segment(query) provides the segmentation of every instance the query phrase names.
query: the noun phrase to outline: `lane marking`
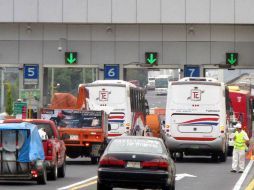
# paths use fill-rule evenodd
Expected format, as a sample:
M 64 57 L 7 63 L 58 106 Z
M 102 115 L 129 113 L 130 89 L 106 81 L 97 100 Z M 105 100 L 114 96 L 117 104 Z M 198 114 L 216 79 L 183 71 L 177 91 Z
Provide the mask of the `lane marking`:
M 254 180 L 252 180 L 250 184 L 249 184 L 245 190 L 253 190 L 254 188 Z
M 59 188 L 56 190 L 66 190 L 72 188 L 76 186 L 78 186 L 85 183 L 89 182 L 93 180 L 96 180 L 97 178 L 97 176 L 95 176 L 90 178 L 89 178 L 85 180 L 72 184 L 64 187 Z
M 240 190 L 241 187 L 244 181 L 247 176 L 247 175 L 253 164 L 253 160 L 250 160 L 249 163 L 245 169 L 243 173 L 235 185 L 233 189 L 234 190 Z
M 90 178 L 89 178 L 85 180 L 72 184 L 64 187 L 59 188 L 56 190 L 76 190 L 93 185 L 97 183 L 97 176 L 95 176 Z M 192 175 L 184 173 L 185 174 L 176 174 L 176 180 L 178 181 L 184 178 L 185 177 L 198 177 L 193 175 Z
M 71 190 L 76 190 L 86 187 L 93 185 L 97 183 L 97 180 L 81 185 L 75 187 L 70 189 Z

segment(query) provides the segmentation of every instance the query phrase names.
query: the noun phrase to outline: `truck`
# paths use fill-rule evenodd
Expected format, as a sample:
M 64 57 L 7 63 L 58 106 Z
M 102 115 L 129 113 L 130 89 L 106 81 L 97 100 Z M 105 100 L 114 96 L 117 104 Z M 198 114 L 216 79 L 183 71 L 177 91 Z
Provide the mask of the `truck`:
M 78 157 L 90 157 L 92 164 L 96 163 L 103 152 L 107 144 L 108 140 L 108 130 L 110 130 L 110 125 L 108 125 L 108 116 L 105 111 L 79 110 L 47 110 L 47 112 L 42 113 L 41 118 L 58 118 L 62 121 L 58 121 L 58 124 L 60 135 L 64 140 L 66 148 L 66 152 L 67 156 L 74 159 Z
M 233 150 L 234 142 L 233 138 L 235 129 L 233 125 L 237 123 L 238 122 L 242 123 L 243 129 L 248 135 L 250 139 L 252 136 L 252 129 L 253 111 L 253 107 L 251 95 L 250 91 L 246 90 L 242 90 L 239 86 L 231 85 L 228 86 L 229 90 L 229 96 L 233 114 L 232 113 L 233 118 L 231 121 L 231 126 L 229 130 L 229 155 L 232 155 Z
M 52 180 L 56 180 L 59 177 L 63 178 L 64 176 L 65 178 L 66 166 L 66 149 L 64 141 L 60 138 L 59 132 L 58 129 L 53 121 L 49 120 L 37 119 L 8 119 L 3 122 L 6 123 L 19 123 L 26 122 L 31 123 L 37 126 L 39 133 L 41 134 L 46 133 L 45 134 L 44 136 L 41 135 L 44 150 L 46 167 L 48 178 L 48 179 Z
M 47 184 L 45 156 L 43 149 L 43 145 L 37 128 L 35 125 L 28 123 L 3 123 L 3 121 L 0 125 L 0 180 L 28 180 L 37 181 L 37 184 Z

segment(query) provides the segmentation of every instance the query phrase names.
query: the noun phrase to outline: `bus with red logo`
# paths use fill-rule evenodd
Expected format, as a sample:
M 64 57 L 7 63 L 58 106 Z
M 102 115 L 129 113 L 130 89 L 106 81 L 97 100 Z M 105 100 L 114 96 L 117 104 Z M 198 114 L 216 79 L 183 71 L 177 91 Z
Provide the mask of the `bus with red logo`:
M 192 77 L 190 78 L 184 78 L 177 81 L 170 82 L 168 88 L 165 122 L 165 126 L 163 126 L 165 144 L 166 144 L 172 154 L 178 155 L 178 158 L 183 158 L 184 155 L 203 155 L 210 156 L 214 159 L 226 162 L 228 145 L 228 138 L 227 129 L 230 123 L 230 112 L 229 95 L 228 90 L 224 83 L 219 82 L 216 80 L 211 78 L 197 77 Z
M 98 80 L 91 83 L 85 85 L 89 92 L 89 96 L 88 105 L 91 110 L 102 110 L 106 111 L 109 115 L 108 121 L 112 129 L 108 132 L 108 137 L 120 136 L 125 134 L 138 135 L 144 135 L 145 123 L 145 116 L 149 109 L 147 101 L 145 98 L 145 90 L 129 82 L 121 80 Z

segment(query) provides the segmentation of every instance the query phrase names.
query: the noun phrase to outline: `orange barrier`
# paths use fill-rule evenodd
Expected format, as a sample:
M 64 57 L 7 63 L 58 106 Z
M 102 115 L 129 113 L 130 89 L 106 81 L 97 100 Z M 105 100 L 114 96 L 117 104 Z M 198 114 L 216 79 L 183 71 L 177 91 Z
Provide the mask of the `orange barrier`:
M 158 115 L 154 114 L 148 114 L 150 115 L 146 115 L 146 125 L 151 129 L 152 133 L 153 136 L 155 137 L 159 137 L 160 135 L 160 119 Z
M 250 140 L 249 151 L 246 156 L 246 159 L 250 160 L 254 160 L 253 149 L 254 151 L 254 143 L 253 139 Z

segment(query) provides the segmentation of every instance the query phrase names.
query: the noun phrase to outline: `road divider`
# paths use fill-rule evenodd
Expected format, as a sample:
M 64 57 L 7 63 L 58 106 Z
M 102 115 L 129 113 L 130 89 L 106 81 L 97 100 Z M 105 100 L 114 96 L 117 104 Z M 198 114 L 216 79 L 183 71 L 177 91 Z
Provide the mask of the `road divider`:
M 86 184 L 92 183 L 95 184 L 97 181 L 97 176 L 95 176 L 90 178 L 89 178 L 85 180 L 72 184 L 64 187 L 59 188 L 56 190 L 66 190 L 73 189 L 77 187 L 82 188 L 79 186 L 84 185 L 90 186 Z M 92 182 L 96 181 L 95 182 L 95 183 Z M 91 185 L 93 184 L 89 184 Z

